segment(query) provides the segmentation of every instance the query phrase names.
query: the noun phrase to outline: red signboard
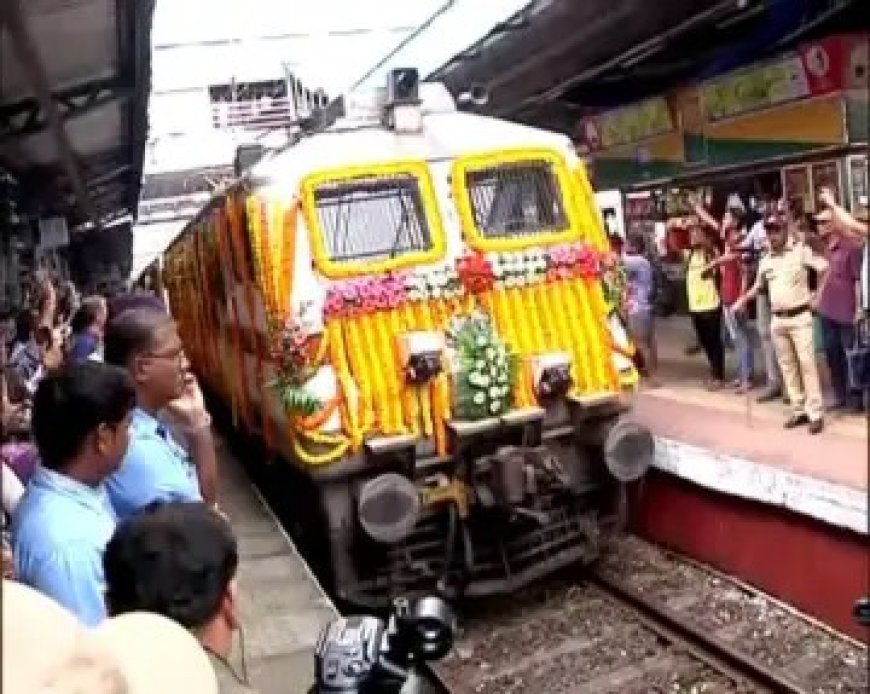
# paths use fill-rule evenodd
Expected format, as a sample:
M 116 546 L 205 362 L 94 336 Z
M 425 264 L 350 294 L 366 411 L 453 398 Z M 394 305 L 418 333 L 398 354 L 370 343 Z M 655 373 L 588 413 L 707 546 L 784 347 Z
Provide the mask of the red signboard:
M 799 47 L 799 54 L 811 95 L 816 96 L 832 93 L 842 89 L 846 78 L 845 49 L 843 37 L 830 37 L 824 40 Z

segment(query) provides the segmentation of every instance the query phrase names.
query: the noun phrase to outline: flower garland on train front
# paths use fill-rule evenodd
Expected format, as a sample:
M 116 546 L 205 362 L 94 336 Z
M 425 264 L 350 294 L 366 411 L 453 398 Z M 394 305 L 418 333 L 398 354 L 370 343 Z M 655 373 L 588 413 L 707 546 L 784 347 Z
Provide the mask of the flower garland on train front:
M 386 334 L 397 326 L 381 325 L 397 315 L 395 309 L 409 310 L 420 317 L 419 323 L 442 329 L 453 315 L 470 313 L 476 304 L 472 296 L 487 294 L 496 289 L 512 290 L 527 286 L 556 284 L 573 279 L 593 279 L 599 277 L 606 257 L 583 244 L 567 244 L 540 250 L 517 253 L 470 254 L 458 259 L 455 265 L 420 273 L 398 272 L 333 283 L 329 288 L 324 306 L 325 334 L 330 339 L 329 353 L 340 352 L 343 368 L 338 369 L 343 391 L 349 386 L 350 361 L 361 366 L 367 362 L 365 352 L 374 348 L 378 363 L 392 355 L 393 349 Z M 407 406 L 404 386 L 392 374 L 364 368 L 352 402 L 341 402 L 342 426 L 348 437 L 328 437 L 335 450 L 325 454 L 323 462 L 336 459 L 349 448 L 357 448 L 368 430 L 374 426 L 386 432 L 405 432 L 439 436 L 437 430 L 446 420 L 451 407 L 442 378 L 436 386 L 430 412 L 425 396 L 421 402 L 422 432 L 417 431 L 418 423 L 408 420 L 407 408 L 413 415 L 417 408 Z M 302 424 L 322 425 L 334 410 L 331 403 L 313 413 L 294 418 L 295 430 Z M 311 339 L 297 334 L 294 339 L 300 344 Z M 309 440 L 317 431 L 304 425 Z M 372 413 L 376 402 L 380 414 L 373 420 Z M 503 322 L 504 305 L 496 310 Z M 518 342 L 529 343 L 529 336 L 522 335 Z M 519 402 L 530 399 L 524 395 Z
M 407 303 L 458 299 L 469 294 L 476 295 L 496 289 L 509 289 L 575 278 L 595 278 L 600 276 L 607 257 L 584 244 L 564 244 L 545 249 L 518 253 L 471 253 L 459 258 L 453 267 L 448 266 L 420 273 L 400 272 L 336 282 L 328 289 L 324 309 L 324 320 L 356 317 L 396 308 Z

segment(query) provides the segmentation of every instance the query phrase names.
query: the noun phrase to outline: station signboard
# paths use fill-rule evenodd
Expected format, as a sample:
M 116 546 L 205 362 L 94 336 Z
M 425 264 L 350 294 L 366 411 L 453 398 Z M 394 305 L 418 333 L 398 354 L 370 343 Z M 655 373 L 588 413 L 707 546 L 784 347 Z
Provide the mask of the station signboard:
M 785 54 L 769 62 L 751 65 L 705 83 L 701 87 L 706 121 L 713 122 L 759 110 L 767 109 L 802 99 L 830 94 L 842 90 L 846 77 L 844 66 L 844 41 L 839 37 L 835 37 L 803 46 L 798 51 Z
M 579 134 L 581 151 L 595 152 L 645 140 L 671 132 L 675 129 L 675 123 L 667 100 L 663 97 L 656 97 L 585 120 L 581 124 Z
M 849 143 L 866 141 L 868 103 L 866 87 L 868 72 L 867 34 L 835 35 L 800 46 L 771 60 L 749 65 L 701 83 L 683 86 L 672 92 L 582 120 L 576 128 L 578 151 L 589 156 L 596 174 L 610 187 L 623 187 L 676 177 L 711 167 L 742 165 L 798 155 Z

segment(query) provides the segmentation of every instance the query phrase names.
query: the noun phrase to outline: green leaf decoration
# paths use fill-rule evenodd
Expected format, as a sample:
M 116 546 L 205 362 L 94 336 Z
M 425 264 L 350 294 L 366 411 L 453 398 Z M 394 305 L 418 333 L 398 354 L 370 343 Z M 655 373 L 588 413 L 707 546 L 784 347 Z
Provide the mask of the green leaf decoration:
M 320 399 L 303 388 L 288 384 L 283 384 L 278 387 L 279 395 L 282 403 L 288 414 L 305 417 L 311 416 L 322 410 L 323 404 Z
M 489 316 L 478 311 L 453 326 L 452 337 L 457 355 L 457 372 L 455 380 L 455 411 L 457 418 L 471 421 L 502 415 L 510 409 L 519 366 L 519 358 L 510 352 L 504 343 L 495 332 Z

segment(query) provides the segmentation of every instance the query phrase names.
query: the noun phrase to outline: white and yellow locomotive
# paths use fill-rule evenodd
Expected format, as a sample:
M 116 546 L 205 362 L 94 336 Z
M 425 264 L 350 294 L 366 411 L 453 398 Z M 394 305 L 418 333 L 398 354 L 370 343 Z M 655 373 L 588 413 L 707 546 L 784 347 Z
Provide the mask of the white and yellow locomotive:
M 610 305 L 619 278 L 585 172 L 568 138 L 548 131 L 462 112 L 441 84 L 392 81 L 385 90 L 343 98 L 340 113 L 281 152 L 260 161 L 208 204 L 164 255 L 164 276 L 171 307 L 205 386 L 230 407 L 239 426 L 253 432 L 314 483 L 326 527 L 336 594 L 360 604 L 375 604 L 395 593 L 440 588 L 448 594 L 478 595 L 510 591 L 576 561 L 593 559 L 598 553 L 602 528 L 613 518 L 623 485 L 642 476 L 652 461 L 653 443 L 648 431 L 625 420 L 622 390 L 636 381 L 628 344 Z

